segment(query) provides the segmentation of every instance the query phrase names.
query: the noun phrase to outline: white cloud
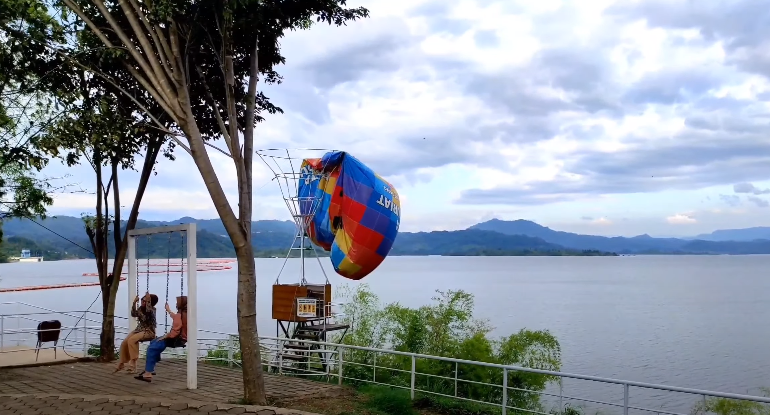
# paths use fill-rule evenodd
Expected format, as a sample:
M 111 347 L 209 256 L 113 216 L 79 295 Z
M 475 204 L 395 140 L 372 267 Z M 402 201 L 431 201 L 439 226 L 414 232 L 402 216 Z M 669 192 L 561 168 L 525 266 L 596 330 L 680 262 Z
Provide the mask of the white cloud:
M 670 224 L 677 225 L 689 224 L 693 224 L 697 222 L 695 218 L 688 214 L 676 214 L 666 217 L 666 222 Z
M 288 63 L 276 69 L 286 77 L 283 84 L 264 88 L 266 94 L 287 113 L 270 117 L 258 127 L 256 147 L 317 147 L 347 150 L 393 182 L 403 199 L 403 230 L 455 229 L 489 217 L 528 218 L 547 224 L 590 226 L 608 233 L 668 233 L 670 225 L 687 224 L 697 227 L 729 227 L 745 223 L 770 224 L 756 199 L 739 213 L 720 202 L 719 194 L 733 195 L 733 184 L 749 193 L 770 188 L 770 184 L 745 185 L 770 179 L 770 143 L 763 137 L 770 125 L 765 116 L 770 106 L 770 83 L 761 65 L 770 31 L 744 0 L 705 6 L 705 2 L 548 0 L 544 1 L 445 0 L 397 1 L 365 0 L 348 2 L 350 7 L 367 6 L 373 17 L 341 27 L 316 24 L 311 31 L 289 32 L 281 43 Z M 160 161 L 141 212 L 164 216 L 217 216 L 196 168 L 187 155 L 179 153 L 177 162 Z M 285 218 L 288 214 L 269 172 L 258 158 L 255 165 L 255 218 Z M 212 152 L 213 162 L 226 193 L 235 201 L 236 181 L 231 161 Z M 54 213 L 94 208 L 92 198 L 63 194 L 57 197 Z M 136 174 L 122 181 L 126 199 L 135 190 Z M 76 173 L 86 188 L 93 180 L 86 169 Z M 711 211 L 708 221 L 699 215 Z

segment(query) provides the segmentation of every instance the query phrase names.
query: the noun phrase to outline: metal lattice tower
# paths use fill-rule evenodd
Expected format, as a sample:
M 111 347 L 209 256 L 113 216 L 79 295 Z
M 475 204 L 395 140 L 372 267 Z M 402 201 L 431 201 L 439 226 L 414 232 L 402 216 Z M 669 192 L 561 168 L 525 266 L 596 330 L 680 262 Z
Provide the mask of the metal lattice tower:
M 307 182 L 324 179 L 328 174 L 318 174 L 308 169 L 301 171 L 302 161 L 307 158 L 319 158 L 331 150 L 317 149 L 266 149 L 255 151 L 273 174 L 273 180 L 277 182 L 283 199 L 296 225 L 296 232 L 291 246 L 275 281 L 278 284 L 287 262 L 293 252 L 298 250 L 300 261 L 300 285 L 306 285 L 306 263 L 307 253 L 311 252 L 316 259 L 326 282 L 328 285 L 328 277 L 322 265 L 316 248 L 310 241 L 308 235 L 308 228 L 313 216 L 319 207 L 321 199 L 315 196 L 299 197 L 299 183 L 301 179 Z

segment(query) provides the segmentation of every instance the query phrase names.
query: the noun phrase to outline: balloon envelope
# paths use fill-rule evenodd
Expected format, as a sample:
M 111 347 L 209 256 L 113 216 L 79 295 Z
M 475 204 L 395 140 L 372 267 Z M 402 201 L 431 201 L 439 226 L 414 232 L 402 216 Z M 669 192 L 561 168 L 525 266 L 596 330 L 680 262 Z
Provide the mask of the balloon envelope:
M 329 252 L 336 273 L 350 279 L 359 280 L 374 271 L 389 253 L 397 235 L 400 222 L 400 199 L 395 188 L 357 159 L 346 152 L 335 151 L 327 153 L 321 158 L 303 160 L 298 189 L 300 212 L 307 217 L 306 225 L 311 242 Z

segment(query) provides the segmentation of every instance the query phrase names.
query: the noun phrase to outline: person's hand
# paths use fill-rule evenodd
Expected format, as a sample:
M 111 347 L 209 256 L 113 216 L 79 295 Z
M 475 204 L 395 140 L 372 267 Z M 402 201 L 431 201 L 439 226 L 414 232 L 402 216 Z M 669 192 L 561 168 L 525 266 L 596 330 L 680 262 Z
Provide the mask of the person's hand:
M 139 300 L 139 296 L 137 295 L 133 301 L 135 303 L 137 303 Z
M 169 313 L 171 313 L 171 310 L 169 305 L 166 301 L 165 308 L 165 310 Z

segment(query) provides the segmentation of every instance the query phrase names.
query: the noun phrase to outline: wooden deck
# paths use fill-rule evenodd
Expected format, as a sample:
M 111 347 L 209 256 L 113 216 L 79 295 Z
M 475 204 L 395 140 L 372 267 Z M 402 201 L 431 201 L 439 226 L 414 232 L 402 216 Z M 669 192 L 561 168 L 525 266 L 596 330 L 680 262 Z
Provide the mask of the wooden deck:
M 186 366 L 184 362 L 170 359 L 159 363 L 152 383 L 143 382 L 124 372 L 113 374 L 114 365 L 91 362 L 67 363 L 43 366 L 0 369 L 0 395 L 17 394 L 96 395 L 103 395 L 129 397 L 153 398 L 175 401 L 201 401 L 223 403 L 234 403 L 242 398 L 242 376 L 240 370 L 208 364 L 201 362 L 198 366 L 198 390 L 186 390 Z M 285 402 L 305 399 L 347 395 L 352 393 L 349 389 L 336 385 L 300 378 L 265 374 L 266 395 L 273 402 Z

